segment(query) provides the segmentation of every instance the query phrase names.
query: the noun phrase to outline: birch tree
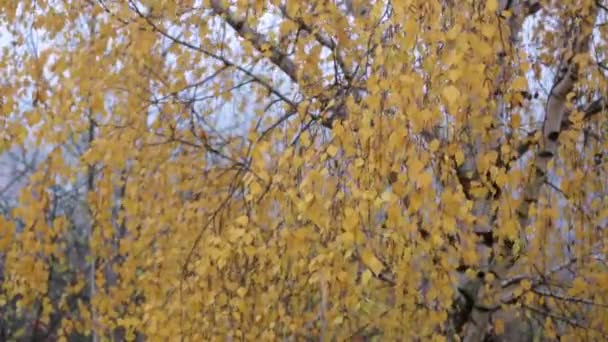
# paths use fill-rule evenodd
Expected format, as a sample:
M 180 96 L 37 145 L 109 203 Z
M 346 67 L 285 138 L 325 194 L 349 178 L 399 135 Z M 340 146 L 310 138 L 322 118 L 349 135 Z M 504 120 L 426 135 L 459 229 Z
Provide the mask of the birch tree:
M 608 333 L 608 271 L 606 263 L 607 186 L 606 129 L 608 5 L 601 1 L 503 0 L 465 1 L 438 0 L 346 1 L 238 0 L 49 0 L 4 2 L 0 8 L 1 25 L 13 40 L 2 49 L 0 66 L 6 76 L 2 86 L 3 148 L 23 145 L 27 138 L 53 149 L 30 175 L 11 215 L 3 220 L 0 234 L 3 280 L 0 302 L 14 306 L 22 319 L 44 323 L 46 337 L 67 340 L 80 336 L 94 339 L 187 340 L 428 340 L 473 341 L 599 340 Z M 50 195 L 58 184 L 71 184 L 86 177 L 84 254 L 87 267 L 75 269 L 66 237 L 74 226 L 64 215 L 48 215 L 58 199 Z M 69 285 L 61 286 L 61 296 L 53 295 L 52 266 L 72 270 Z M 74 137 L 86 137 L 83 151 L 68 159 L 63 146 Z M 46 42 L 35 54 L 20 48 L 31 37 Z M 30 99 L 33 108 L 22 109 L 17 99 Z M 23 332 L 10 330 L 7 338 L 19 338 Z

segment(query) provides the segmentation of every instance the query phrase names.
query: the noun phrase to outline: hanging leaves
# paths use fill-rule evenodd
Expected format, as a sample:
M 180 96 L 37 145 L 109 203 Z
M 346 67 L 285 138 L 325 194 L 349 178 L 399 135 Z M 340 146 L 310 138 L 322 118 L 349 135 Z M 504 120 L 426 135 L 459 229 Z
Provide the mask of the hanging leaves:
M 606 111 L 606 8 L 597 2 L 497 1 L 461 2 L 417 0 L 379 1 L 66 1 L 10 1 L 0 5 L 2 90 L 0 178 L 0 331 L 5 340 L 140 339 L 239 340 L 314 339 L 345 340 L 525 340 L 563 337 L 592 340 L 606 336 L 608 288 L 605 263 L 607 214 Z

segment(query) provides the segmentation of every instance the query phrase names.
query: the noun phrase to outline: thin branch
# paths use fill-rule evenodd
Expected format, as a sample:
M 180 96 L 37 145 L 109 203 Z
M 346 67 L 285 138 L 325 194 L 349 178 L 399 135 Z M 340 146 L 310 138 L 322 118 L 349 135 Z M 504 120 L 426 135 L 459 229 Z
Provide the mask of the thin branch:
M 577 262 L 576 257 L 565 262 L 550 269 L 548 273 L 544 275 L 540 275 L 535 277 L 528 275 L 520 275 L 516 276 L 506 279 L 501 282 L 501 287 L 505 288 L 518 283 L 524 280 L 534 280 L 534 282 L 537 282 L 539 278 L 545 278 L 568 267 Z
M 288 105 L 295 108 L 296 104 L 260 77 L 252 73 L 252 72 L 222 56 L 216 54 L 199 46 L 193 44 L 176 37 L 172 36 L 152 22 L 149 17 L 143 14 L 139 9 L 135 8 L 136 13 L 149 24 L 153 30 L 177 44 L 181 45 L 190 49 L 196 51 L 221 62 L 227 67 L 234 67 L 239 71 L 250 77 L 265 88 L 270 92 L 278 97 Z
M 331 50 L 335 57 L 336 62 L 340 67 L 344 75 L 344 78 L 351 84 L 354 75 L 352 73 L 350 69 L 346 64 L 341 54 L 337 45 L 331 37 L 325 33 L 320 31 L 313 28 L 305 22 L 303 18 L 289 15 L 289 14 L 285 5 L 278 6 L 284 17 L 298 24 L 299 28 L 305 31 L 310 34 L 314 35 L 315 39 L 322 45 Z
M 575 297 L 559 295 L 551 292 L 547 292 L 539 289 L 532 289 L 532 292 L 539 295 L 546 296 L 559 300 L 564 301 L 594 306 L 596 306 L 604 308 L 608 308 L 608 304 L 604 304 L 595 302 L 587 299 Z

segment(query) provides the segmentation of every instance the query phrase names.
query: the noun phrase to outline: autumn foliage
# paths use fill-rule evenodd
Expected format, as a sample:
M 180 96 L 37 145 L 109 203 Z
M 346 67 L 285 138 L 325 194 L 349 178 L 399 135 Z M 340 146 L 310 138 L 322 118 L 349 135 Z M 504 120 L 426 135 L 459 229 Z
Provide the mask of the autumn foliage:
M 483 341 L 600 340 L 608 335 L 608 133 L 608 3 L 597 0 L 461 0 L 57 0 L 0 2 L 1 79 L 0 152 L 16 165 L 0 184 L 0 340 L 190 340 L 318 340 Z

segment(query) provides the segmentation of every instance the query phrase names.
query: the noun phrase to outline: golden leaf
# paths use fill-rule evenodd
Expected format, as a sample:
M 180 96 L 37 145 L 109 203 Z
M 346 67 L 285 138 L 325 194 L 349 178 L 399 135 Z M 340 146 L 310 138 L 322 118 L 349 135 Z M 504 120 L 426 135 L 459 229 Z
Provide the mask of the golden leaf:
M 442 90 L 442 94 L 449 104 L 453 104 L 457 102 L 460 96 L 460 92 L 455 86 L 451 85 L 446 87 Z
M 379 260 L 371 250 L 366 248 L 361 253 L 361 258 L 364 264 L 376 275 L 380 274 L 383 271 L 384 267 L 383 263 Z
M 505 325 L 503 320 L 501 319 L 496 319 L 494 322 L 494 329 L 496 334 L 500 335 L 504 333 L 505 329 Z
M 243 216 L 239 216 L 235 221 L 236 224 L 242 226 L 246 226 L 249 222 L 249 218 L 245 215 L 241 215 Z
M 335 157 L 338 151 L 338 148 L 336 146 L 332 145 L 330 145 L 329 147 L 328 145 L 327 151 L 328 155 L 332 157 Z

